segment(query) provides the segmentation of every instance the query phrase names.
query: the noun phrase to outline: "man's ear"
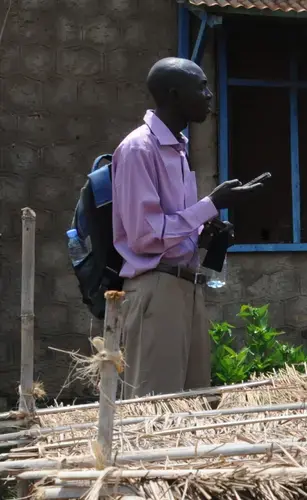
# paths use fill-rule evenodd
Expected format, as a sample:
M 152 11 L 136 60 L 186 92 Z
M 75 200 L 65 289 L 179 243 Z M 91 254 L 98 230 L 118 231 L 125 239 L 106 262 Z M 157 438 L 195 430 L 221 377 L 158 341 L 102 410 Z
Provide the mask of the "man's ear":
M 170 88 L 169 93 L 169 97 L 170 95 L 171 100 L 177 102 L 179 97 L 179 94 L 177 89 L 175 88 Z

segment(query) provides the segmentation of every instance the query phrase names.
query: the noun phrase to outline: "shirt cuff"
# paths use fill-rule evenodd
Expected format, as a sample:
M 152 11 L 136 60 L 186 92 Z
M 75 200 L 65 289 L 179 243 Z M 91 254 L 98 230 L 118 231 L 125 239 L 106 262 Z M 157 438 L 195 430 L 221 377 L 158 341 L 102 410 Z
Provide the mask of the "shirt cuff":
M 218 211 L 213 203 L 210 198 L 211 197 L 206 196 L 206 197 L 200 200 L 197 204 L 197 215 L 199 218 L 199 224 L 201 225 L 209 221 L 218 216 Z

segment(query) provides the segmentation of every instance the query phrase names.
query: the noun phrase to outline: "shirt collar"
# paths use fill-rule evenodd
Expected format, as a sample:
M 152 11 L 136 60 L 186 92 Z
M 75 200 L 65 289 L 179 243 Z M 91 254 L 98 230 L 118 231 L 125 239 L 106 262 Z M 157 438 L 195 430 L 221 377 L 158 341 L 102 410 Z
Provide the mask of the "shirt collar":
M 180 144 L 180 143 L 169 129 L 156 115 L 153 110 L 147 110 L 147 111 L 144 117 L 144 121 L 148 126 L 159 141 L 160 145 L 165 146 L 172 146 Z M 188 139 L 181 133 L 182 142 L 186 144 L 188 143 Z

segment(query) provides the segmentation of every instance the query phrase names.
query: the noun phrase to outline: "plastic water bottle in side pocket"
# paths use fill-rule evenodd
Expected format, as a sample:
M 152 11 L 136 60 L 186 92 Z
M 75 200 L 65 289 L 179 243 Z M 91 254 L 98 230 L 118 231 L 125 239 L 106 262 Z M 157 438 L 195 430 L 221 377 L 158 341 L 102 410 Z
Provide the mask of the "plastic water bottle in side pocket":
M 85 260 L 89 253 L 87 248 L 84 242 L 79 238 L 78 233 L 76 229 L 72 229 L 66 232 L 69 240 L 68 243 L 68 250 L 73 266 L 75 267 Z

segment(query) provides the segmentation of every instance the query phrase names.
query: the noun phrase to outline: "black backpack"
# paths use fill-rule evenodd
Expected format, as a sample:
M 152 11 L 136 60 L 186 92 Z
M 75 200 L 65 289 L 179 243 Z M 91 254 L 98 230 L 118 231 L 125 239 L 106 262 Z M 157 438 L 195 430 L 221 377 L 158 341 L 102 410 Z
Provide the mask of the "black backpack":
M 122 264 L 122 258 L 115 249 L 113 243 L 112 212 L 112 174 L 111 169 L 112 155 L 101 155 L 95 160 L 87 181 L 83 187 L 76 207 L 71 229 L 76 229 L 80 240 L 87 246 L 89 253 L 83 261 L 73 268 L 78 281 L 83 301 L 88 307 L 91 313 L 98 319 L 104 319 L 105 305 L 104 293 L 109 290 L 121 290 L 123 282 L 119 275 Z

